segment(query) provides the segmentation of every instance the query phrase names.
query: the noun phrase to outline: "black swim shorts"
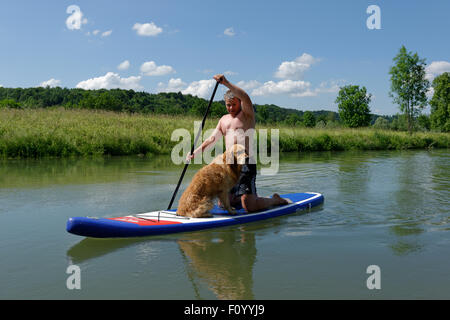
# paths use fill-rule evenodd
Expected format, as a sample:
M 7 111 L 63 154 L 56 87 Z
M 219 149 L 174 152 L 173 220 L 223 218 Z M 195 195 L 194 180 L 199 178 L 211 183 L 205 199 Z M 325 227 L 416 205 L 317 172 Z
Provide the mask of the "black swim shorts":
M 255 184 L 257 172 L 257 168 L 256 164 L 249 164 L 247 163 L 242 166 L 241 171 L 240 177 L 237 184 L 230 190 L 231 194 L 237 197 L 239 197 L 245 194 L 256 194 L 256 184 Z

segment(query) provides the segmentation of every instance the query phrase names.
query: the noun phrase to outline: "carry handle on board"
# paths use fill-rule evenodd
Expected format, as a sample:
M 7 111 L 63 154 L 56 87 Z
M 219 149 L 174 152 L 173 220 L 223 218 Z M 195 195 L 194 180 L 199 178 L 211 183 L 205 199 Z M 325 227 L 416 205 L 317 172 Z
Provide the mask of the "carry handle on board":
M 207 108 L 203 118 L 201 127 L 200 127 L 196 137 L 193 145 L 192 146 L 190 155 L 194 153 L 195 147 L 203 129 L 206 119 L 208 113 L 215 95 L 217 89 L 220 82 L 218 81 L 217 81 Z M 190 161 L 185 164 L 185 165 L 175 190 L 173 194 L 167 210 L 170 210 L 179 188 L 183 179 L 188 166 L 190 163 Z

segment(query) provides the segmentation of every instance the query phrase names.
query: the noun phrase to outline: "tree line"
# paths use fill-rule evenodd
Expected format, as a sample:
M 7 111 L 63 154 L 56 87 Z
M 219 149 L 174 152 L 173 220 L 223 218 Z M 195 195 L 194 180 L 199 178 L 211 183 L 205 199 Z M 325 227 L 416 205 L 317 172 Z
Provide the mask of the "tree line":
M 120 89 L 109 89 L 89 90 L 74 88 L 48 87 L 16 88 L 8 88 L 0 87 L 0 107 L 19 108 L 36 108 L 61 107 L 78 109 L 104 110 L 119 112 L 142 113 L 146 114 L 189 115 L 201 117 L 205 112 L 208 104 L 207 100 L 191 95 L 185 95 L 180 92 L 160 93 L 156 94 Z M 278 123 L 285 123 L 291 125 L 304 125 L 310 127 L 314 126 L 317 121 L 339 121 L 339 116 L 336 112 L 323 110 L 319 111 L 308 111 L 304 112 L 296 109 L 283 108 L 273 104 L 259 105 L 255 103 L 256 121 L 263 124 Z M 225 102 L 222 100 L 211 103 L 210 117 L 220 117 L 226 114 Z

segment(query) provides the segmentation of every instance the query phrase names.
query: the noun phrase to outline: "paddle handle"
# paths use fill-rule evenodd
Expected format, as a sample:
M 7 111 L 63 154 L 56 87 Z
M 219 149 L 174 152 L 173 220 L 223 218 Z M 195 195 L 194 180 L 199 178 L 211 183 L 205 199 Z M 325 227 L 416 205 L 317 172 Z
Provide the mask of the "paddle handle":
M 217 81 L 207 108 L 202 121 L 201 127 L 200 127 L 195 139 L 194 143 L 192 146 L 190 154 L 194 154 L 195 147 L 204 127 L 207 116 L 208 113 L 213 101 L 216 92 L 219 84 L 219 81 Z M 168 210 L 172 209 L 171 208 L 177 193 L 183 179 L 188 166 L 189 166 L 190 162 L 190 161 L 185 164 L 185 165 L 175 190 L 170 201 L 167 211 Z

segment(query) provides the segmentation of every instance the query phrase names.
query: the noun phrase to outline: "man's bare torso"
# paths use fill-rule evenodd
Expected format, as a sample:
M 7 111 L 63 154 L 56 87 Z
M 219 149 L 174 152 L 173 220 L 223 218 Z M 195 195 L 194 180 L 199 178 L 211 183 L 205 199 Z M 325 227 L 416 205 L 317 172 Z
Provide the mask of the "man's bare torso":
M 255 127 L 255 119 L 252 117 L 246 117 L 244 112 L 240 111 L 235 117 L 229 114 L 223 116 L 220 120 L 220 128 L 222 133 L 225 138 L 226 149 L 229 150 L 231 146 L 237 143 L 244 145 L 246 150 L 247 154 L 253 155 L 253 147 L 251 138 L 253 138 L 254 131 Z

